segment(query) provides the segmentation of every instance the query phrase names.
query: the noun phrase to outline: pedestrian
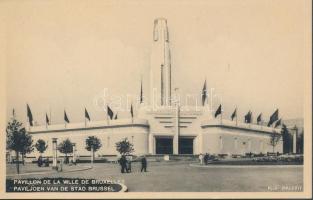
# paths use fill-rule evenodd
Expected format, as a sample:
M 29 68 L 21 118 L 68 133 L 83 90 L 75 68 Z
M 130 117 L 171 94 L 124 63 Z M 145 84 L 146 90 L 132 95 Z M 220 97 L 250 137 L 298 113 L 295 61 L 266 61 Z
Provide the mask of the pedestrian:
M 47 157 L 45 161 L 45 167 L 49 167 L 49 158 Z
M 208 156 L 207 152 L 204 156 L 204 164 L 207 165 L 208 163 Z
M 147 169 L 147 160 L 145 156 L 143 156 L 141 160 L 141 173 L 142 171 L 147 172 L 146 167 Z
M 42 158 L 43 157 L 39 156 L 37 162 L 38 167 L 41 167 L 43 163 Z
M 199 157 L 200 163 L 202 166 L 203 162 L 203 156 L 200 152 Z
M 126 164 L 127 160 L 126 161 L 125 155 L 122 155 L 119 162 L 121 166 L 121 173 L 125 173 L 125 170 L 127 170 L 127 168 Z
M 127 156 L 126 159 L 126 172 L 129 173 L 131 172 L 131 156 Z

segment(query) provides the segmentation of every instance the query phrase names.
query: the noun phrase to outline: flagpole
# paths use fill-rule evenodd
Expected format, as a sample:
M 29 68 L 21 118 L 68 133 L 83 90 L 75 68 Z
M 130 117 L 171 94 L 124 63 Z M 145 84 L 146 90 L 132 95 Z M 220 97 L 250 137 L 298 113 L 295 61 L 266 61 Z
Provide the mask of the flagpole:
M 133 105 L 133 101 L 131 105 L 132 109 L 132 124 L 134 123 L 134 119 L 133 121 L 134 115 L 134 109 L 132 105 Z
M 28 124 L 27 122 L 28 126 L 28 130 L 30 131 L 31 130 L 30 125 L 31 127 L 30 123 L 30 119 L 28 115 L 28 110 L 27 111 L 27 118 Z M 28 109 L 28 104 L 28 102 L 26 105 Z
M 52 121 L 51 114 L 51 106 L 49 106 L 49 110 L 50 120 L 49 118 L 50 125 Z
M 66 112 L 65 111 L 65 107 L 64 110 L 64 120 L 65 130 L 66 128 L 66 123 L 65 116 Z
M 28 124 L 27 122 L 28 126 L 28 130 L 30 131 L 30 126 L 29 117 L 27 117 Z
M 15 119 L 15 111 L 14 107 L 12 112 L 13 116 L 13 119 Z
M 236 126 L 238 126 L 238 112 L 237 114 L 238 110 L 238 107 L 236 105 Z
M 252 114 L 252 113 L 249 109 L 249 114 L 248 112 L 249 116 L 249 120 L 248 124 L 249 130 L 251 128 Z
M 85 129 L 87 124 L 86 117 L 86 115 L 84 118 L 85 122 Z
M 223 112 L 221 107 L 221 119 L 220 117 L 221 121 L 221 124 L 223 124 L 222 121 L 223 116 L 222 118 L 223 115 Z
M 108 104 L 106 104 L 107 106 L 106 105 L 107 109 L 106 107 L 106 113 L 107 125 L 109 125 L 109 121 L 108 112 Z
M 48 129 L 47 119 L 45 120 L 46 122 L 46 129 Z M 46 115 L 45 117 L 47 117 L 47 112 Z

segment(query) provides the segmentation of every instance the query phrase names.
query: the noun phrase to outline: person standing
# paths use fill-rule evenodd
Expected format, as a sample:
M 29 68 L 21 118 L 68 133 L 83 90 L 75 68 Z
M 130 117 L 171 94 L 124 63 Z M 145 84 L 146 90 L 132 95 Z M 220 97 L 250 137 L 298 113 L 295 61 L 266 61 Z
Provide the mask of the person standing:
M 38 167 L 41 167 L 43 163 L 42 158 L 42 156 L 39 156 L 37 161 Z
M 207 152 L 204 156 L 204 164 L 207 165 L 208 163 L 208 156 Z
M 131 161 L 129 157 L 127 157 L 126 162 L 126 169 L 127 173 L 130 173 L 131 171 Z
M 199 156 L 199 160 L 201 165 L 203 164 L 203 156 L 200 152 Z
M 118 160 L 118 162 L 121 168 L 121 173 L 124 173 L 123 162 L 123 156 L 121 156 Z
M 125 173 L 125 169 L 127 171 L 126 161 L 127 162 L 125 155 L 122 155 L 121 160 L 120 158 L 121 169 L 121 173 Z
M 142 171 L 147 172 L 146 170 L 147 166 L 147 161 L 145 156 L 143 156 L 143 158 L 141 160 L 141 173 Z

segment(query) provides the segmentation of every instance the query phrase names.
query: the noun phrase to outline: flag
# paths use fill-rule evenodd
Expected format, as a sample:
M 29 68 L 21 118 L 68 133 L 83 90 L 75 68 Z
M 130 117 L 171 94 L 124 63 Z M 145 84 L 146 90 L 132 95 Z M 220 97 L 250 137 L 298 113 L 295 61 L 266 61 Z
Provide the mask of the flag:
M 90 117 L 88 112 L 86 108 L 85 109 L 85 118 L 89 120 L 90 122 Z
M 13 118 L 15 118 L 15 109 L 13 107 L 12 114 Z
M 275 124 L 274 128 L 276 128 L 281 125 L 281 119 L 279 119 Z
M 109 106 L 107 106 L 107 113 L 111 120 L 113 119 L 113 114 L 114 116 L 113 112 Z
M 215 113 L 215 118 L 220 114 L 222 113 L 222 108 L 221 103 Z
M 207 91 L 206 80 L 205 80 L 202 91 L 202 104 L 204 107 L 205 103 L 207 96 Z
M 237 107 L 232 114 L 231 117 L 232 122 L 235 117 L 237 118 Z
M 262 123 L 262 113 L 260 113 L 257 118 L 257 123 L 258 125 L 261 121 Z
M 141 84 L 140 97 L 140 103 L 143 103 L 143 92 L 142 81 L 141 79 Z
M 274 122 L 278 120 L 279 110 L 277 109 L 271 116 L 267 126 L 270 127 Z
M 114 119 L 117 120 L 118 119 L 118 115 L 116 114 Z
M 67 115 L 65 109 L 64 112 L 64 121 L 68 123 L 70 123 L 70 122 Z
M 252 113 L 250 110 L 245 116 L 245 123 L 251 123 L 252 121 Z
M 46 114 L 46 124 L 49 125 L 50 125 L 50 123 L 47 113 Z
M 131 103 L 131 107 L 130 112 L 133 119 L 133 107 Z
M 29 122 L 30 126 L 33 126 L 33 118 L 32 113 L 28 104 L 27 105 L 27 115 Z

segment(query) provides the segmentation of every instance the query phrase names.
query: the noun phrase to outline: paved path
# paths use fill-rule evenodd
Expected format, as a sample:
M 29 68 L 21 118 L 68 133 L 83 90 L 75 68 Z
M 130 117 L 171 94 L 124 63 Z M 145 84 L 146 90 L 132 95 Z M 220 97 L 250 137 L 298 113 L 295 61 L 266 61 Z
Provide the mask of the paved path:
M 17 173 L 15 164 L 7 164 L 6 169 L 7 167 L 7 177 L 13 178 L 16 177 L 21 177 L 30 175 L 34 176 L 41 175 L 45 175 L 53 173 L 60 173 L 59 171 L 53 170 L 51 166 L 47 167 L 39 167 L 35 164 L 29 164 L 21 165 L 20 168 L 20 172 L 18 175 Z M 82 171 L 91 169 L 92 168 L 89 163 L 89 165 L 83 164 L 85 165 L 70 165 L 72 166 L 67 165 L 63 165 L 62 173 L 75 172 Z
M 128 174 L 121 174 L 119 165 L 115 164 L 94 164 L 93 169 L 85 171 L 77 172 L 53 174 L 41 175 L 30 175 L 22 178 L 33 177 L 71 177 L 119 180 L 124 181 L 130 192 L 141 192 L 145 191 L 156 192 L 219 192 L 223 191 L 226 192 L 243 191 L 250 192 L 273 191 L 283 191 L 291 188 L 288 186 L 296 186 L 298 189 L 302 187 L 303 171 L 303 167 L 281 167 L 277 166 L 269 167 L 222 168 L 224 167 L 205 168 L 189 166 L 192 163 L 184 162 L 150 162 L 148 165 L 148 172 L 144 173 L 140 173 L 140 167 L 139 163 L 132 163 L 133 172 Z

